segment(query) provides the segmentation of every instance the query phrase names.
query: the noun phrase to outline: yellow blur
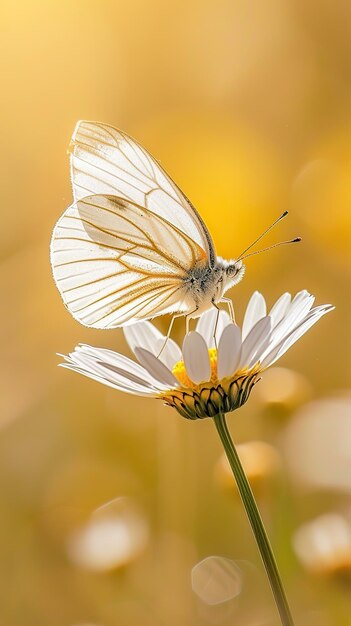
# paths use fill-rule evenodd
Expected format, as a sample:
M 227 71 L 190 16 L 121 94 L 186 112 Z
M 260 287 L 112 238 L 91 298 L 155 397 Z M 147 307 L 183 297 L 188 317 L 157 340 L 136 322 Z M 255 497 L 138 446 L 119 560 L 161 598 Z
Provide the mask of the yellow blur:
M 272 304 L 282 292 L 306 289 L 317 295 L 317 303 L 332 303 L 337 307 L 281 360 L 288 370 L 269 373 L 261 391 L 255 389 L 248 404 L 228 419 L 236 442 L 262 441 L 274 461 L 274 480 L 260 471 L 260 482 L 268 481 L 257 495 L 298 625 L 344 626 L 349 618 L 350 577 L 336 577 L 339 567 L 311 565 L 318 520 L 325 514 L 348 520 L 351 478 L 344 469 L 351 464 L 351 439 L 348 425 L 350 372 L 351 126 L 350 11 L 346 1 L 254 0 L 149 2 L 3 0 L 1 10 L 1 169 L 2 175 L 0 247 L 1 326 L 0 499 L 0 622 L 9 626 L 178 626 L 277 624 L 273 602 L 263 577 L 257 551 L 237 495 L 215 479 L 221 451 L 211 420 L 188 422 L 160 403 L 124 395 L 56 367 L 56 352 L 68 353 L 79 341 L 128 353 L 121 331 L 96 331 L 79 326 L 64 308 L 51 276 L 48 251 L 52 227 L 71 201 L 67 148 L 77 119 L 99 120 L 123 129 L 145 146 L 162 164 L 202 214 L 214 238 L 218 254 L 228 258 L 237 256 L 286 208 L 290 216 L 267 236 L 265 245 L 300 235 L 304 241 L 248 259 L 245 279 L 231 292 L 239 322 L 252 291 L 258 288 Z M 242 571 L 241 595 L 214 609 L 191 590 L 191 571 L 209 555 L 232 559 Z M 342 412 L 336 428 L 318 429 L 319 398 L 327 398 L 327 418 Z M 120 499 L 126 504 L 122 514 L 113 507 L 113 516 L 96 524 L 96 511 Z M 338 524 L 328 525 L 328 564 L 333 546 L 339 551 Z M 305 433 L 304 410 L 318 426 Z M 180 339 L 185 327 L 182 319 L 175 324 L 174 339 Z M 318 475 L 322 456 L 324 482 L 309 477 Z M 328 468 L 328 436 L 334 451 Z M 170 320 L 161 318 L 157 325 L 165 331 Z M 343 559 L 343 569 L 351 570 L 350 559 Z M 294 449 L 294 438 L 304 445 Z M 286 380 L 290 391 L 281 393 Z

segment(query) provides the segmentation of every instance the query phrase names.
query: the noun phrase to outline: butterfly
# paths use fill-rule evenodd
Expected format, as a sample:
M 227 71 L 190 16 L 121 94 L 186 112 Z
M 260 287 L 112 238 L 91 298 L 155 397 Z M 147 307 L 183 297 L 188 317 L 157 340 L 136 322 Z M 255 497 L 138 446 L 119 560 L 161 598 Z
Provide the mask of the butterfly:
M 71 176 L 74 200 L 58 221 L 54 229 L 51 242 L 51 262 L 55 281 L 65 305 L 74 318 L 86 326 L 106 329 L 119 327 L 165 314 L 186 315 L 187 321 L 225 300 L 231 309 L 231 302 L 223 297 L 226 291 L 241 280 L 245 269 L 241 259 L 226 261 L 217 256 L 212 238 L 201 216 L 188 199 L 156 160 L 139 144 L 125 133 L 106 124 L 80 120 L 75 127 L 70 146 Z

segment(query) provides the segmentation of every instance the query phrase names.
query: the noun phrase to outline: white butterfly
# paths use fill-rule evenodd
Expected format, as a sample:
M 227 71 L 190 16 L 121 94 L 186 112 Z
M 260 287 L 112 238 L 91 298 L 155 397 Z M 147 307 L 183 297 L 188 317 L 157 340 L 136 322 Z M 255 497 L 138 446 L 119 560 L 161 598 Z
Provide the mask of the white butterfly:
M 226 301 L 223 294 L 243 277 L 244 267 L 241 260 L 225 261 L 217 257 L 211 236 L 197 211 L 159 164 L 144 148 L 126 134 L 108 125 L 94 122 L 79 121 L 74 131 L 71 146 L 71 174 L 74 202 L 64 213 L 54 228 L 51 244 L 51 261 L 55 280 L 64 302 L 71 314 L 84 325 L 99 328 L 114 328 L 165 314 L 184 314 L 189 318 L 196 317 L 219 302 Z

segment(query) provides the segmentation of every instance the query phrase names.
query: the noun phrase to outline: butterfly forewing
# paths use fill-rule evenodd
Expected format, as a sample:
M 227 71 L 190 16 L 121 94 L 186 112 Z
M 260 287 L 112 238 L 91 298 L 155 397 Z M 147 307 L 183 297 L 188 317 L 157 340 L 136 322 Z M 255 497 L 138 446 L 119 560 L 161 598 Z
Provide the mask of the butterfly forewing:
M 110 126 L 94 122 L 81 121 L 77 125 L 72 138 L 71 147 L 71 171 L 74 199 L 78 200 L 92 194 L 111 194 L 133 202 L 166 219 L 191 238 L 204 249 L 211 265 L 213 265 L 216 258 L 214 246 L 210 235 L 202 219 L 193 206 L 159 164 L 147 151 L 128 135 Z
M 51 247 L 51 259 L 55 280 L 66 305 L 75 318 L 85 325 L 101 328 L 111 328 L 162 314 L 184 310 L 181 293 L 184 278 L 191 267 L 207 258 L 205 251 L 187 235 L 161 216 L 133 202 L 109 195 L 93 195 L 77 201 L 62 215 L 54 230 Z

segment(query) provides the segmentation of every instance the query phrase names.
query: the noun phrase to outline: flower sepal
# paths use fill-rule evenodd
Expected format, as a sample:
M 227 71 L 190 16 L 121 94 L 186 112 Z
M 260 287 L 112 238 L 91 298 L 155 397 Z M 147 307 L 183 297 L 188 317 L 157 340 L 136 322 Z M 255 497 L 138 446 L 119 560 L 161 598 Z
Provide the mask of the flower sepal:
M 211 418 L 220 413 L 226 413 L 231 412 L 245 404 L 249 397 L 253 387 L 260 379 L 258 370 L 255 368 L 248 372 L 240 374 L 234 379 L 231 377 L 216 383 L 203 383 L 198 385 L 194 388 L 180 388 L 171 390 L 165 394 L 158 396 L 164 401 L 165 405 L 175 408 L 182 417 L 193 420 L 207 418 Z

